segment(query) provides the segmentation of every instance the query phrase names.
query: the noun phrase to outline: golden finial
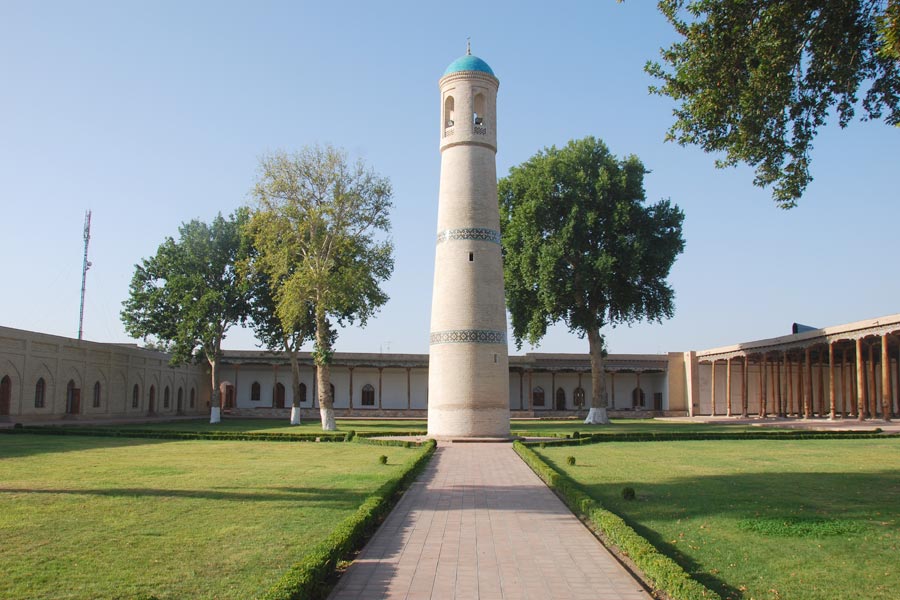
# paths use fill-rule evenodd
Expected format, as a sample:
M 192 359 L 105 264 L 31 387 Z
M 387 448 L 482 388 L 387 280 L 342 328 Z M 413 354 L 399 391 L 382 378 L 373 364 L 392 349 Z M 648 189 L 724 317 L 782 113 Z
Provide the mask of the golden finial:
M 470 37 L 467 37 L 467 55 L 471 55 L 471 50 Z

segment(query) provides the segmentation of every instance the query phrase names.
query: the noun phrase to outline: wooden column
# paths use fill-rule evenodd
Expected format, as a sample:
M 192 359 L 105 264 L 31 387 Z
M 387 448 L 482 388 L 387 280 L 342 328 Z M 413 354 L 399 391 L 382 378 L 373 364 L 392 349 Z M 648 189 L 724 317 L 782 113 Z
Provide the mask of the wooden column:
M 353 377 L 354 367 L 348 367 L 349 371 L 349 402 L 348 406 L 351 411 L 353 408 Z
M 641 408 L 646 408 L 645 404 L 642 399 L 644 398 L 643 390 L 641 389 L 640 380 L 640 371 L 636 371 L 636 387 L 638 391 L 638 395 L 637 400 Z M 698 400 L 699 402 L 699 397 Z
M 530 411 L 534 409 L 533 404 L 533 371 L 529 368 L 528 373 L 529 403 L 528 401 L 527 405 Z
M 881 336 L 882 390 L 882 416 L 885 421 L 890 421 L 892 409 L 891 374 L 888 341 L 888 337 L 886 333 Z
M 893 386 L 893 392 L 896 392 L 892 396 L 896 394 L 897 398 L 896 402 L 892 402 L 892 416 L 898 414 L 900 411 L 900 388 L 900 367 L 900 353 L 898 353 L 898 360 L 896 363 L 897 368 L 895 371 L 897 375 L 897 386 Z
M 759 417 L 764 418 L 767 416 L 767 358 L 765 354 L 763 354 L 760 359 L 759 366 L 759 404 L 758 413 Z
M 775 414 L 780 417 L 784 417 L 784 397 L 781 392 L 781 361 L 779 360 L 774 361 L 775 367 L 775 383 L 777 387 L 775 389 Z
M 711 362 L 711 416 L 716 416 L 715 393 L 716 395 L 716 361 L 713 359 Z
M 828 345 L 828 357 L 829 379 L 829 418 L 832 420 L 836 418 L 836 396 L 835 383 L 834 360 L 834 343 L 830 342 Z
M 551 408 L 556 411 L 556 396 L 555 375 L 555 371 L 551 371 Z
M 379 367 L 378 370 L 379 375 L 378 382 L 378 409 L 381 410 L 382 408 L 382 377 L 383 367 Z
M 732 359 L 727 357 L 726 362 L 726 416 L 731 417 L 732 415 Z
M 613 371 L 609 373 L 609 375 L 611 392 L 610 397 L 610 407 L 615 409 L 615 372 Z
M 842 353 L 841 372 L 841 382 L 842 386 L 841 393 L 841 408 L 842 418 L 846 418 L 848 415 L 848 403 L 847 401 L 850 397 L 852 389 L 851 381 L 852 379 L 849 372 L 847 357 L 848 353 L 845 347 Z
M 866 417 L 865 394 L 865 371 L 863 361 L 862 340 L 858 338 L 855 342 L 856 352 L 856 369 L 857 391 L 857 417 L 859 421 L 864 421 Z
M 524 411 L 524 371 L 520 370 L 519 372 L 520 378 L 520 403 L 519 409 Z
M 870 418 L 877 418 L 878 414 L 877 407 L 875 368 L 874 343 L 871 343 L 868 349 L 868 362 L 866 374 L 867 378 L 868 404 L 869 414 Z
M 793 369 L 792 361 L 786 351 L 785 353 L 787 382 L 787 403 L 788 401 L 787 415 L 794 415 L 794 402 Z
M 805 361 L 802 366 L 803 376 L 802 380 L 803 382 L 803 418 L 810 418 L 812 415 L 812 399 L 811 395 L 812 391 L 811 354 L 810 347 L 806 347 L 804 355 Z
M 749 378 L 749 357 L 745 356 L 743 361 L 742 384 L 741 411 L 741 416 L 745 418 L 748 416 L 748 400 Z
M 817 412 L 820 417 L 824 416 L 825 411 L 824 404 L 824 367 L 822 350 L 820 349 L 818 353 L 818 371 L 817 375 L 818 383 L 818 388 L 816 394 L 816 398 Z
M 583 390 L 582 385 L 582 374 L 579 370 L 578 375 L 578 388 Z M 574 392 L 573 394 L 573 404 L 574 402 Z M 576 409 L 579 408 L 579 407 L 576 407 Z
M 411 368 L 407 366 L 406 370 L 407 378 L 407 410 L 411 409 Z

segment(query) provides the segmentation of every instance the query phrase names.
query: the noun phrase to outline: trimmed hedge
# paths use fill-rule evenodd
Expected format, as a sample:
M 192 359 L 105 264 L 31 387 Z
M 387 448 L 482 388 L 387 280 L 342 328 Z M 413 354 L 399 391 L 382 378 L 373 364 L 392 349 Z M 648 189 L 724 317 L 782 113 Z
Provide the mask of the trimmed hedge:
M 317 544 L 287 571 L 263 596 L 263 600 L 314 600 L 327 597 L 332 585 L 332 576 L 339 560 L 348 556 L 363 545 L 394 505 L 400 492 L 408 486 L 425 466 L 437 445 L 432 439 L 425 443 L 423 452 L 406 464 L 401 474 L 382 485 L 373 495 L 368 497 L 356 512 L 339 524 L 335 530 L 323 541 Z
M 352 441 L 362 444 L 380 446 L 387 446 L 413 448 L 423 444 L 420 442 L 409 440 L 389 440 L 375 439 L 357 436 Z
M 610 442 L 687 441 L 781 439 L 787 440 L 808 439 L 870 439 L 874 436 L 883 435 L 880 427 L 870 431 L 832 431 L 828 432 L 804 430 L 786 431 L 713 432 L 651 432 L 611 434 L 593 434 L 587 435 L 582 432 L 578 438 L 524 442 L 528 447 L 543 443 L 557 447 Z
M 416 436 L 423 437 L 427 435 L 427 431 L 366 431 L 364 432 L 355 432 L 355 436 L 363 438 L 382 437 Z
M 690 577 L 675 561 L 659 552 L 649 541 L 639 535 L 618 516 L 604 508 L 587 494 L 572 480 L 543 461 L 532 449 L 517 441 L 513 445 L 515 451 L 549 487 L 558 493 L 573 512 L 586 519 L 594 526 L 641 570 L 654 589 L 659 590 L 674 600 L 693 600 L 719 598 L 717 594 Z

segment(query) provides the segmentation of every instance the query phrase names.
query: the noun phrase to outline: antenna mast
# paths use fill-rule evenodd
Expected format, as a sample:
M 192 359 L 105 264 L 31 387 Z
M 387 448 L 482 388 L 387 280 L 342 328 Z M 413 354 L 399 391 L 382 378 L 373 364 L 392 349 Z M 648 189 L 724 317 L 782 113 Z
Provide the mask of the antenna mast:
M 92 265 L 88 258 L 88 251 L 90 238 L 91 212 L 89 209 L 85 214 L 84 231 L 84 249 L 80 306 L 78 336 L 78 340 L 82 340 L 83 334 L 84 300 L 85 300 L 86 278 L 87 272 Z

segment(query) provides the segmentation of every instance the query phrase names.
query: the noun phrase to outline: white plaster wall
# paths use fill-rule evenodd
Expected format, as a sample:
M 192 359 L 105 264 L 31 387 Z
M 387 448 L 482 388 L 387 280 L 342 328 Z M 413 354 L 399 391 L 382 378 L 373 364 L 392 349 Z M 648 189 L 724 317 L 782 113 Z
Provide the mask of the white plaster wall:
M 428 409 L 428 369 L 412 369 L 411 375 L 412 395 L 412 409 Z
M 382 409 L 407 409 L 407 376 L 406 369 L 389 369 L 385 368 L 382 373 Z M 377 398 L 377 387 L 376 389 L 376 400 Z

